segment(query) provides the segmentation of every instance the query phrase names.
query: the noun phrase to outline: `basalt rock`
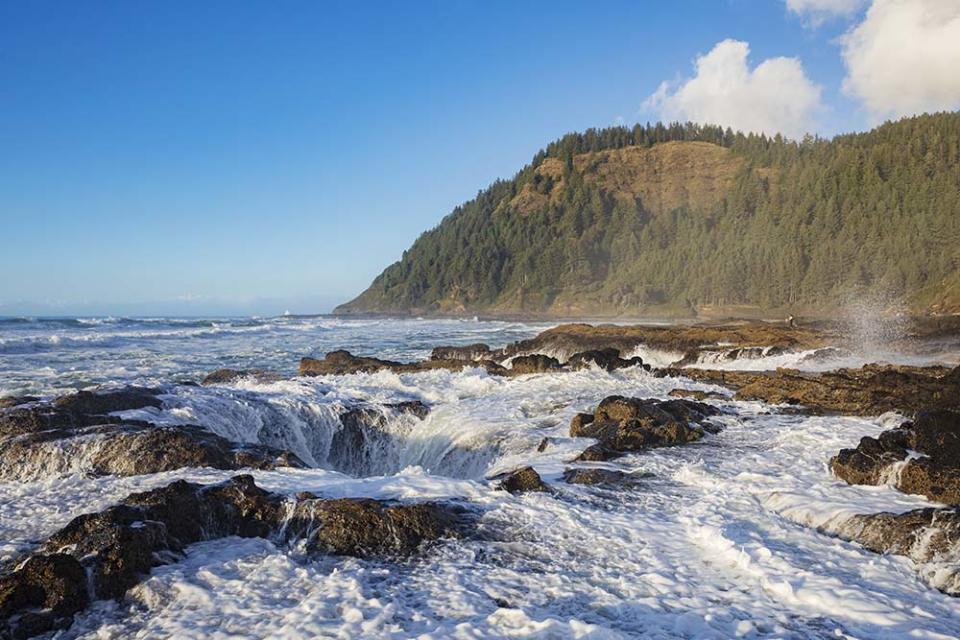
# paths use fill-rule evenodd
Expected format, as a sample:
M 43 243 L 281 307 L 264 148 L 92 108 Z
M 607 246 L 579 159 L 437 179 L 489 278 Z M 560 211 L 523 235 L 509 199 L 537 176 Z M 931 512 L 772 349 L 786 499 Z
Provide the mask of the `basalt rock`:
M 688 443 L 699 440 L 708 432 L 716 432 L 718 427 L 708 422 L 708 418 L 720 412 L 714 407 L 701 403 L 680 399 L 667 401 L 611 396 L 600 402 L 591 419 L 590 414 L 577 414 L 571 424 L 570 435 L 574 437 L 588 437 L 598 439 L 600 447 L 619 452 L 641 450 L 646 448 Z
M 564 471 L 563 475 L 564 481 L 570 484 L 585 485 L 610 485 L 619 484 L 625 482 L 628 475 L 621 471 L 596 468 L 572 468 Z
M 57 408 L 74 414 L 97 415 L 140 409 L 147 407 L 162 408 L 162 401 L 157 397 L 159 390 L 136 387 L 128 387 L 123 389 L 96 392 L 82 391 L 57 398 L 52 404 Z
M 516 357 L 512 360 L 510 370 L 512 374 L 518 375 L 556 371 L 562 368 L 560 362 L 555 358 L 541 354 L 531 354 Z
M 0 409 L 5 409 L 29 403 L 39 401 L 39 397 L 29 396 L 10 396 L 6 397 L 0 398 Z
M 898 411 L 910 414 L 920 411 L 943 408 L 960 409 L 960 381 L 955 373 L 943 367 L 914 367 L 894 365 L 867 365 L 859 369 L 843 369 L 821 373 L 808 373 L 787 369 L 779 369 L 774 372 L 715 371 L 692 369 L 672 370 L 672 374 L 729 387 L 736 390 L 735 400 L 759 400 L 772 404 L 802 405 L 807 412 L 815 414 L 878 415 L 890 411 Z
M 0 408 L 0 438 L 52 429 L 74 428 L 122 422 L 121 418 L 107 414 L 150 407 L 157 408 L 162 407 L 162 402 L 157 396 L 159 391 L 135 387 L 129 387 L 124 389 L 94 392 L 82 391 L 57 398 L 51 402 L 18 402 L 10 408 Z
M 644 365 L 642 358 L 636 356 L 629 359 L 622 358 L 620 350 L 611 347 L 603 349 L 580 352 L 573 355 L 566 364 L 569 368 L 576 370 L 596 366 L 608 372 L 618 369 L 635 366 L 640 366 L 650 371 L 649 365 Z
M 71 555 L 55 553 L 50 555 L 40 554 L 29 558 L 16 571 L 0 576 L 0 626 L 0 637 L 28 638 L 70 625 L 73 615 L 87 607 L 90 601 L 87 589 L 85 570 L 79 561 Z
M 341 428 L 332 435 L 327 462 L 337 470 L 356 475 L 368 475 L 377 470 L 382 470 L 381 452 L 388 449 L 397 436 L 386 428 L 390 418 L 405 415 L 422 420 L 429 414 L 429 407 L 420 401 L 407 401 L 383 405 L 365 404 L 352 407 L 340 415 Z
M 303 463 L 292 453 L 260 445 L 236 444 L 200 427 L 191 425 L 159 426 L 141 422 L 127 422 L 70 429 L 55 429 L 31 433 L 0 440 L 0 478 L 26 481 L 75 472 L 97 475 L 142 475 L 190 467 L 208 467 L 227 470 L 247 468 L 272 469 L 278 466 L 305 467 Z
M 924 508 L 897 514 L 887 512 L 853 516 L 828 532 L 862 545 L 869 550 L 877 553 L 903 555 L 918 563 L 939 562 L 944 565 L 931 576 L 935 587 L 951 595 L 960 595 L 960 572 L 957 568 L 957 561 L 960 556 L 960 510 L 953 508 Z
M 804 349 L 823 346 L 832 336 L 812 327 L 788 327 L 783 324 L 756 322 L 750 323 L 719 325 L 630 326 L 612 325 L 566 324 L 552 328 L 531 339 L 516 342 L 504 348 L 503 353 L 507 357 L 520 353 L 546 352 L 572 355 L 580 352 L 612 348 L 627 353 L 639 346 L 685 355 L 695 360 L 700 351 L 715 349 L 720 345 L 727 345 L 731 348 L 757 347 L 762 348 Z
M 424 542 L 459 536 L 462 528 L 461 518 L 454 510 L 434 503 L 403 505 L 390 505 L 371 499 L 348 499 L 331 500 L 313 499 L 303 500 L 298 503 L 285 530 L 286 537 L 305 538 L 307 552 L 365 557 L 374 555 L 383 556 L 408 555 L 416 551 Z
M 613 450 L 602 444 L 597 443 L 590 446 L 583 450 L 573 461 L 592 462 L 604 462 L 614 459 L 623 455 L 623 452 Z
M 330 351 L 323 359 L 317 359 L 306 357 L 301 359 L 299 371 L 301 376 L 322 375 L 341 375 L 357 373 L 370 373 L 385 369 L 395 371 L 400 371 L 411 366 L 403 363 L 375 358 L 356 356 L 345 350 Z
M 953 505 L 960 504 L 960 411 L 939 410 L 919 413 L 914 421 L 906 423 L 897 428 L 883 432 L 878 438 L 863 437 L 856 448 L 841 450 L 830 462 L 831 469 L 836 476 L 851 484 L 874 485 L 888 483 L 907 493 L 923 495 L 933 500 Z M 910 456 L 911 451 L 920 455 Z
M 409 363 L 405 363 L 370 357 L 355 356 L 344 349 L 328 353 L 321 359 L 306 357 L 301 359 L 299 370 L 300 376 L 343 375 L 359 373 L 372 373 L 383 370 L 399 373 L 411 373 L 441 369 L 458 371 L 468 366 L 477 366 L 485 368 L 492 374 L 499 374 L 505 371 L 503 367 L 491 361 L 486 360 L 474 363 L 460 359 L 454 360 L 431 360 Z
M 463 346 L 445 346 L 437 347 L 432 350 L 430 360 L 471 362 L 492 359 L 492 353 L 489 345 L 480 343 Z
M 708 391 L 677 388 L 670 391 L 668 395 L 672 397 L 692 399 L 692 400 L 701 401 L 708 399 L 729 400 L 729 397 L 721 393 Z
M 252 379 L 259 383 L 265 383 L 274 382 L 284 379 L 281 375 L 274 372 L 263 370 L 241 370 L 225 368 L 216 370 L 205 376 L 201 383 L 204 386 L 220 384 L 231 384 L 244 379 Z
M 550 492 L 549 486 L 545 484 L 538 473 L 531 467 L 524 467 L 508 474 L 503 478 L 500 484 L 500 488 L 512 493 L 535 492 Z
M 35 554 L 0 577 L 0 626 L 11 637 L 25 637 L 69 625 L 73 615 L 88 606 L 90 594 L 95 599 L 122 598 L 128 589 L 140 582 L 155 566 L 177 561 L 188 544 L 227 536 L 266 537 L 285 542 L 305 539 L 308 552 L 361 556 L 379 555 L 390 556 L 414 553 L 423 542 L 463 534 L 463 513 L 435 503 L 396 505 L 365 499 L 320 500 L 311 494 L 299 495 L 291 506 L 285 497 L 259 489 L 251 476 L 237 476 L 224 483 L 204 486 L 180 480 L 160 489 L 130 495 L 119 504 L 97 513 L 79 516 L 49 538 Z

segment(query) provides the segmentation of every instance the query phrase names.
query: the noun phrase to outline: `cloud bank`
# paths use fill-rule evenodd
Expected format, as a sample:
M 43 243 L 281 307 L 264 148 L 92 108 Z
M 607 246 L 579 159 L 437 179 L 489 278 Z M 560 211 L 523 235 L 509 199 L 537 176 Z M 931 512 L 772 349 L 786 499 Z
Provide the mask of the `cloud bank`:
M 875 121 L 920 113 L 960 108 L 960 0 L 874 0 L 863 21 L 844 36 L 842 54 L 848 72 L 843 84 L 845 91 L 862 102 Z
M 780 133 L 791 138 L 798 138 L 816 129 L 815 116 L 821 106 L 820 99 L 821 89 L 807 78 L 798 58 L 777 57 L 765 60 L 753 69 L 748 66 L 749 44 L 730 39 L 719 43 L 708 53 L 697 58 L 694 76 L 675 86 L 665 82 L 644 103 L 644 109 L 656 112 L 663 121 L 690 121 L 723 125 L 740 131 L 773 134 Z
M 817 25 L 831 18 L 848 17 L 852 15 L 864 4 L 864 0 L 786 0 L 787 9 L 807 20 L 813 25 Z

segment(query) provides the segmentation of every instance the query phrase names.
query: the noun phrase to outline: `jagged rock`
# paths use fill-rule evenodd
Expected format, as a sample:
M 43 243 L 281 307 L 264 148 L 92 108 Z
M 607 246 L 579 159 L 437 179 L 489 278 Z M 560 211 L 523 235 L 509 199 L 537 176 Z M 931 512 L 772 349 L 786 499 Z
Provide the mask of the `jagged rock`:
M 246 378 L 251 378 L 260 383 L 265 383 L 274 382 L 284 379 L 280 374 L 274 372 L 263 370 L 240 370 L 225 368 L 218 369 L 205 376 L 201 383 L 204 386 L 220 384 L 230 384 Z
M 79 471 L 95 475 L 140 475 L 191 467 L 208 467 L 227 470 L 246 468 L 272 469 L 278 466 L 304 467 L 304 463 L 291 453 L 260 445 L 235 444 L 203 428 L 191 425 L 159 426 L 141 422 L 127 422 L 74 429 L 57 429 L 16 436 L 0 442 L 0 479 L 31 480 Z
M 550 488 L 543 482 L 539 474 L 531 467 L 524 467 L 508 474 L 503 479 L 499 487 L 511 493 L 534 492 L 549 492 Z
M 808 412 L 816 414 L 877 415 L 890 411 L 900 411 L 906 413 L 942 408 L 960 409 L 960 380 L 944 367 L 913 367 L 897 365 L 867 365 L 859 369 L 842 369 L 821 373 L 808 373 L 787 369 L 779 369 L 774 372 L 715 371 L 699 369 L 672 370 L 670 374 L 683 376 L 736 389 L 735 400 L 759 400 L 773 404 L 803 405 Z
M 162 402 L 157 396 L 158 390 L 136 387 L 128 387 L 123 389 L 97 392 L 82 391 L 57 398 L 52 404 L 57 408 L 74 414 L 97 415 L 140 409 L 147 407 L 162 408 Z
M 611 396 L 600 402 L 591 420 L 588 414 L 578 414 L 571 422 L 570 436 L 595 438 L 603 448 L 616 451 L 633 451 L 647 448 L 692 442 L 701 439 L 705 432 L 716 429 L 705 420 L 720 413 L 715 407 L 701 403 L 684 400 L 670 400 L 666 401 Z
M 355 356 L 346 350 L 337 350 L 326 354 L 325 358 L 317 359 L 306 357 L 301 359 L 299 371 L 301 376 L 322 375 L 341 375 L 357 373 L 370 373 L 385 369 L 399 371 L 411 366 L 403 363 L 368 357 Z
M 953 505 L 960 504 L 960 411 L 938 410 L 918 414 L 914 421 L 903 424 L 898 428 L 883 432 L 878 438 L 864 437 L 855 449 L 844 449 L 831 459 L 830 466 L 833 473 L 850 484 L 875 485 L 888 482 L 905 492 L 925 496 L 933 500 Z M 923 455 L 908 459 L 910 450 Z
M 426 418 L 430 411 L 430 407 L 419 400 L 412 400 L 385 404 L 384 406 L 391 409 L 414 416 L 422 420 Z
M 588 447 L 575 458 L 574 461 L 593 462 L 604 462 L 622 456 L 622 452 L 613 450 L 602 444 L 595 444 Z
M 905 429 L 897 429 L 884 432 L 879 438 L 863 437 L 856 449 L 843 449 L 829 463 L 835 475 L 851 484 L 861 484 L 876 485 L 881 483 L 884 473 L 890 466 L 907 458 L 909 442 L 909 435 Z
M 0 398 L 0 409 L 5 409 L 33 402 L 39 401 L 39 397 L 29 396 L 10 396 L 6 397 Z
M 382 370 L 392 371 L 396 373 L 411 373 L 441 369 L 458 371 L 468 366 L 478 366 L 486 368 L 491 374 L 498 374 L 505 371 L 503 367 L 491 361 L 469 362 L 462 360 L 432 360 L 410 363 L 404 363 L 369 357 L 355 356 L 344 349 L 328 353 L 323 360 L 307 357 L 301 359 L 299 370 L 301 376 L 336 375 L 344 375 L 358 373 L 371 373 Z
M 130 495 L 119 504 L 100 512 L 79 516 L 48 539 L 26 563 L 0 577 L 0 621 L 16 638 L 69 625 L 72 615 L 89 605 L 88 592 L 96 599 L 120 598 L 155 566 L 178 560 L 187 545 L 224 536 L 275 537 L 287 542 L 304 538 L 309 552 L 364 556 L 410 554 L 424 541 L 462 534 L 462 512 L 437 504 L 391 505 L 368 499 L 321 500 L 311 494 L 298 497 L 295 505 L 285 504 L 285 497 L 259 489 L 249 475 L 240 475 L 220 484 L 200 485 L 180 480 L 160 489 Z M 41 606 L 41 619 L 34 613 Z
M 529 355 L 518 356 L 512 360 L 510 370 L 512 374 L 517 375 L 555 371 L 561 369 L 559 361 L 555 358 L 541 354 L 531 354 Z
M 52 429 L 74 428 L 122 422 L 122 418 L 106 415 L 110 413 L 152 407 L 157 408 L 162 407 L 162 401 L 157 397 L 158 391 L 136 387 L 129 387 L 124 389 L 96 392 L 82 391 L 57 398 L 52 402 L 44 402 L 18 403 L 10 408 L 0 408 L 0 438 Z
M 766 348 L 775 347 L 794 350 L 820 347 L 837 335 L 808 326 L 791 328 L 778 323 L 755 322 L 748 324 L 712 325 L 636 326 L 573 324 L 560 325 L 543 332 L 534 338 L 513 343 L 503 350 L 504 357 L 522 353 L 545 352 L 571 355 L 580 352 L 612 348 L 628 353 L 641 345 L 651 349 L 684 354 L 696 361 L 700 351 L 715 349 L 722 344 L 735 348 L 752 347 Z
M 567 361 L 567 366 L 574 370 L 586 368 L 594 365 L 608 372 L 622 368 L 637 366 L 650 370 L 649 365 L 644 365 L 642 358 L 636 356 L 629 359 L 622 359 L 620 350 L 613 348 L 607 348 L 576 353 Z
M 71 555 L 54 553 L 49 555 L 36 555 L 30 558 L 16 571 L 0 577 L 0 622 L 6 622 L 6 631 L 13 638 L 29 638 L 69 625 L 74 614 L 89 606 L 85 571 L 79 561 Z M 0 637 L 5 637 L 4 629 L 0 627 Z
M 670 391 L 668 395 L 672 397 L 692 399 L 698 401 L 702 401 L 708 399 L 729 400 L 728 396 L 721 393 L 708 391 L 677 388 Z
M 946 461 L 938 457 L 926 457 L 908 461 L 898 473 L 896 479 L 896 487 L 904 492 L 912 494 L 923 495 L 935 501 L 951 505 L 960 505 L 960 467 Z
M 628 475 L 621 471 L 596 468 L 572 468 L 564 471 L 563 477 L 565 481 L 570 484 L 587 485 L 609 485 L 623 483 L 626 479 Z
M 450 508 L 431 503 L 404 505 L 389 505 L 370 499 L 348 499 L 330 500 L 313 499 L 299 502 L 286 529 L 286 534 L 295 538 L 306 538 L 307 552 L 356 556 L 412 554 L 423 542 L 458 536 L 460 532 L 459 518 Z
M 445 346 L 437 347 L 432 350 L 430 360 L 473 362 L 482 360 L 491 359 L 492 352 L 488 344 L 480 343 L 463 346 Z
M 922 508 L 899 514 L 886 512 L 853 516 L 838 525 L 826 528 L 826 532 L 860 544 L 869 550 L 877 553 L 903 555 L 918 563 L 936 562 L 940 565 L 931 577 L 935 579 L 932 585 L 950 595 L 960 595 L 960 571 L 956 562 L 960 554 L 960 511 L 956 508 Z
M 390 448 L 390 444 L 396 441 L 397 435 L 387 429 L 389 417 L 405 414 L 423 420 L 429 413 L 429 407 L 420 401 L 407 401 L 383 405 L 364 404 L 351 407 L 340 415 L 341 428 L 333 434 L 330 444 L 327 463 L 339 471 L 356 475 L 367 475 L 376 470 L 382 470 L 383 466 L 381 452 Z

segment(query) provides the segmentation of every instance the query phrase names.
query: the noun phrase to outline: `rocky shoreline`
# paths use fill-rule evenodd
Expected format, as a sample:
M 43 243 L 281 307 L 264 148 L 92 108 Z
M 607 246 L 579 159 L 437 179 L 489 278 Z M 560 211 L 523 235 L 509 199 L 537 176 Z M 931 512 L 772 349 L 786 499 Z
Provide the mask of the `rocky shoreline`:
M 578 413 L 569 425 L 569 436 L 586 442 L 562 473 L 564 484 L 592 487 L 625 487 L 638 479 L 605 464 L 648 449 L 694 444 L 721 432 L 724 412 L 734 412 L 733 401 L 760 401 L 778 410 L 816 415 L 874 416 L 896 411 L 907 419 L 902 425 L 841 451 L 828 462 L 832 474 L 851 485 L 885 485 L 930 499 L 932 506 L 903 513 L 863 513 L 823 528 L 822 532 L 857 543 L 874 552 L 902 555 L 919 562 L 960 556 L 960 368 L 877 365 L 815 373 L 783 369 L 772 371 L 724 371 L 683 367 L 719 351 L 730 359 L 759 357 L 795 351 L 838 349 L 827 332 L 770 325 L 690 327 L 629 327 L 565 325 L 497 350 L 483 344 L 436 347 L 427 361 L 399 362 L 335 351 L 322 358 L 302 358 L 298 371 L 303 378 L 389 372 L 400 374 L 478 368 L 495 377 L 533 376 L 591 369 L 609 372 L 632 370 L 660 378 L 683 377 L 727 391 L 676 389 L 668 399 L 607 396 L 589 413 Z M 79 516 L 38 544 L 35 549 L 0 569 L 0 637 L 23 638 L 69 626 L 74 615 L 101 599 L 119 599 L 159 565 L 178 561 L 189 544 L 227 536 L 262 537 L 283 545 L 301 544 L 308 554 L 392 557 L 414 555 L 423 543 L 476 534 L 469 512 L 449 502 L 326 498 L 310 494 L 287 495 L 261 489 L 248 474 L 206 486 L 181 480 L 147 492 L 133 494 L 107 509 Z M 0 399 L 0 481 L 26 482 L 75 473 L 93 476 L 132 476 L 195 468 L 225 470 L 303 468 L 310 466 L 292 450 L 229 440 L 203 425 L 154 423 L 121 415 L 164 408 L 165 390 L 128 387 L 76 392 L 51 399 L 25 397 Z M 344 411 L 330 447 L 354 469 L 364 468 L 365 448 L 372 438 L 380 438 L 387 411 L 423 421 L 432 409 L 420 400 L 379 405 L 356 405 Z M 513 494 L 557 492 L 529 465 L 487 480 Z M 271 371 L 220 369 L 197 381 L 204 386 L 232 385 L 245 380 L 267 385 L 286 378 Z M 672 366 L 657 369 L 633 353 L 641 347 L 679 354 Z M 952 595 L 960 594 L 960 580 L 938 587 Z M 550 446 L 545 438 L 537 451 Z

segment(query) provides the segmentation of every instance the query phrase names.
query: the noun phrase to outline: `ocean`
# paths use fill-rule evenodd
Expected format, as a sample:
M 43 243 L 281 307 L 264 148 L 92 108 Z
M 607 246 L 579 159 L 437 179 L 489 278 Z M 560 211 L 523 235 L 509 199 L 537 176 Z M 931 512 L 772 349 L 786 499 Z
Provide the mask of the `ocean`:
M 829 457 L 904 420 L 893 413 L 873 418 L 805 416 L 755 402 L 714 400 L 723 430 L 694 444 L 639 452 L 594 466 L 626 472 L 631 482 L 609 487 L 566 485 L 561 475 L 591 440 L 569 437 L 570 419 L 611 394 L 666 399 L 674 388 L 724 391 L 686 378 L 661 378 L 639 367 L 499 377 L 478 368 L 400 374 L 389 372 L 296 378 L 299 359 L 342 348 L 357 354 L 405 361 L 426 358 L 434 346 L 484 342 L 495 348 L 537 334 L 551 324 L 470 320 L 353 320 L 321 316 L 235 319 L 0 318 L 0 395 L 50 396 L 78 389 L 134 384 L 162 389 L 163 407 L 125 412 L 122 417 L 162 424 L 196 424 L 235 441 L 292 449 L 310 468 L 251 472 L 260 487 L 287 494 L 310 490 L 318 496 L 450 501 L 477 514 L 477 534 L 431 546 L 418 556 L 401 561 L 309 556 L 300 547 L 258 538 L 227 538 L 191 545 L 182 561 L 158 567 L 122 601 L 99 601 L 56 638 L 667 638 L 953 638 L 960 635 L 960 606 L 937 588 L 957 581 L 957 561 L 919 565 L 903 557 L 878 555 L 830 535 L 852 513 L 905 512 L 931 503 L 891 488 L 847 485 L 828 471 Z M 108 507 L 129 493 L 166 485 L 176 479 L 215 483 L 237 472 L 193 468 L 133 477 L 90 477 L 80 456 L 68 472 L 37 468 L 30 481 L 0 482 L 0 560 L 11 561 L 78 515 Z M 381 405 L 417 399 L 431 408 L 425 420 L 397 414 L 382 425 L 382 436 L 364 441 L 362 455 L 345 456 L 330 446 L 344 410 L 357 405 Z M 554 491 L 513 495 L 496 488 L 495 475 L 532 464 Z M 273 370 L 287 377 L 271 383 L 248 379 L 222 385 L 198 386 L 205 374 L 222 367 Z M 805 363 L 804 354 L 793 355 L 709 366 L 767 368 Z M 823 369 L 873 359 L 876 353 L 849 355 L 835 362 L 809 361 L 809 367 Z M 671 355 L 637 350 L 657 365 Z

